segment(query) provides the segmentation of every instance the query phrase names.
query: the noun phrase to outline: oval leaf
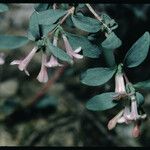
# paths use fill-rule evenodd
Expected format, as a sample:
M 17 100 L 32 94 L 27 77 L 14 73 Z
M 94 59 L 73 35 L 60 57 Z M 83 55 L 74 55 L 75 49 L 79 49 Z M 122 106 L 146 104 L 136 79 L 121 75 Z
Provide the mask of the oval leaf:
M 54 23 L 61 17 L 63 16 L 68 12 L 63 10 L 57 9 L 55 10 L 51 9 L 47 9 L 49 10 L 39 12 L 38 14 L 39 24 L 45 25 L 49 25 Z
M 76 14 L 78 15 L 72 15 L 71 17 L 73 22 L 76 27 L 84 31 L 92 33 L 97 32 L 100 30 L 100 25 L 99 21 L 98 21 L 95 19 L 88 17 L 85 16 L 80 14 Z
M 104 49 L 109 49 L 113 50 L 121 46 L 122 42 L 121 41 L 116 35 L 114 32 L 111 32 L 108 36 L 102 43 L 103 44 L 101 44 Z
M 105 93 L 98 95 L 95 96 L 89 100 L 86 104 L 86 108 L 93 111 L 101 111 L 112 108 L 118 104 L 117 102 L 113 100 L 113 96 L 116 94 L 113 92 L 108 92 L 110 93 Z
M 73 34 L 69 33 L 66 33 L 69 41 L 73 49 L 75 49 L 79 47 L 80 46 L 81 46 L 83 53 L 84 56 L 92 58 L 98 58 L 101 52 L 101 51 L 98 46 L 91 43 L 86 37 Z
M 48 45 L 47 46 L 49 51 L 56 57 L 63 61 L 67 61 L 69 63 L 73 63 L 73 61 L 70 56 L 61 49 L 53 45 L 52 43 L 48 42 Z
M 84 84 L 92 86 L 97 86 L 101 85 L 105 83 L 111 79 L 115 73 L 117 68 L 116 67 L 112 69 L 113 68 L 105 68 L 99 67 L 101 68 L 95 68 L 89 69 L 81 75 L 81 82 Z
M 136 96 L 138 105 L 143 105 L 144 103 L 144 98 L 142 94 L 138 92 L 136 92 Z
M 37 102 L 35 106 L 35 107 L 40 109 L 50 107 L 56 107 L 58 103 L 58 101 L 56 97 L 47 95 L 43 97 L 40 99 L 41 100 Z
M 40 37 L 40 31 L 38 18 L 38 14 L 35 10 L 30 17 L 29 24 L 28 38 L 32 40 L 38 40 Z
M 134 85 L 135 88 L 145 90 L 150 90 L 150 80 L 146 80 L 146 81 L 139 82 L 135 84 Z
M 29 42 L 28 38 L 27 38 L 23 36 L 16 36 L 4 35 L 0 35 L 0 49 L 15 49 L 20 47 L 28 43 Z
M 9 10 L 7 9 L 9 9 L 7 5 L 3 4 L 0 4 L 0 12 L 4 12 Z
M 145 32 L 143 36 L 141 37 L 135 42 L 127 53 L 124 60 L 124 64 L 128 67 L 131 68 L 131 67 L 135 67 L 139 65 L 144 61 L 147 56 L 150 44 L 150 37 L 149 32 Z

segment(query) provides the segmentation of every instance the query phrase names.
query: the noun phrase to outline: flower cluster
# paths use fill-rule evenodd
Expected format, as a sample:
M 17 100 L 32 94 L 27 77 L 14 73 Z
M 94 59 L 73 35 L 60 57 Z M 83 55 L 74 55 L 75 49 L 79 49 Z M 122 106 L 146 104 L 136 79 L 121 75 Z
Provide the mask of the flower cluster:
M 136 95 L 135 89 L 133 88 L 131 83 L 126 83 L 125 85 L 124 74 L 123 72 L 119 70 L 116 75 L 115 78 L 115 91 L 116 95 L 113 98 L 117 100 L 123 99 L 124 101 L 124 108 L 113 118 L 109 121 L 108 125 L 108 129 L 110 130 L 114 128 L 117 124 L 123 124 L 121 123 L 129 124 L 133 122 L 134 123 L 134 127 L 132 131 L 133 138 L 134 137 L 138 137 L 140 134 L 140 129 L 141 121 L 145 119 L 146 119 L 147 116 L 143 111 L 140 105 L 138 102 Z M 127 91 L 127 87 L 129 88 Z
M 57 59 L 52 53 L 48 59 L 48 56 L 47 56 L 45 51 L 43 51 L 41 61 L 41 68 L 39 73 L 37 77 L 37 79 L 39 82 L 46 83 L 48 80 L 48 75 L 47 68 L 58 67 L 62 67 L 63 65 L 64 64 L 60 64 Z M 35 54 L 39 49 L 38 45 L 37 47 L 36 45 L 31 51 L 24 59 L 16 60 L 13 61 L 9 64 L 12 65 L 18 65 L 19 70 L 21 71 L 25 71 L 26 75 L 30 75 L 28 71 L 27 72 L 27 68 L 30 62 Z M 66 34 L 62 34 L 62 36 L 64 43 L 66 52 L 73 60 L 73 58 L 82 59 L 83 57 L 83 55 L 77 54 L 81 51 L 81 47 L 80 47 L 73 51 L 73 50 L 66 36 L 64 35 Z M 53 38 L 53 45 L 56 46 L 57 46 L 58 38 L 59 37 L 55 36 Z

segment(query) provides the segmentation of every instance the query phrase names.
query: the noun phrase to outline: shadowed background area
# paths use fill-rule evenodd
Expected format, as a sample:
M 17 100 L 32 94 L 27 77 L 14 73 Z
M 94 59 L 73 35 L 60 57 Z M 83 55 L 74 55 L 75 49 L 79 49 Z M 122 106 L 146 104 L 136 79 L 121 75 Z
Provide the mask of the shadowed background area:
M 103 86 L 97 87 L 92 87 L 84 85 L 80 82 L 80 75 L 88 68 L 101 66 L 105 66 L 105 62 L 101 55 L 99 59 L 84 58 L 75 63 L 74 66 L 69 66 L 64 69 L 66 70 L 49 69 L 49 79 L 53 79 L 44 85 L 35 80 L 40 69 L 41 61 L 41 56 L 38 52 L 34 57 L 29 66 L 30 77 L 26 76 L 25 73 L 18 70 L 17 66 L 13 66 L 9 65 L 11 61 L 25 56 L 33 47 L 33 43 L 31 42 L 19 49 L 8 51 L 0 50 L 6 53 L 6 63 L 0 67 L 0 146 L 52 146 L 109 146 L 122 146 L 150 146 L 149 142 L 150 138 L 150 122 L 148 118 L 142 125 L 142 135 L 136 139 L 131 136 L 131 131 L 132 125 L 118 125 L 113 131 L 108 131 L 107 126 L 108 121 L 116 114 L 118 108 L 115 108 L 101 112 L 96 112 L 88 111 L 85 107 L 85 103 L 88 99 L 97 94 L 106 91 L 114 91 L 114 79 Z M 149 31 L 150 23 L 150 4 L 95 4 L 97 5 L 92 5 L 96 12 L 103 12 L 107 14 L 117 22 L 119 26 L 115 31 L 117 35 L 123 42 L 122 46 L 115 51 L 115 57 L 118 63 L 122 61 L 126 53 L 134 42 L 146 31 Z M 8 4 L 9 11 L 0 14 L 0 34 L 23 35 L 27 35 L 28 25 L 30 16 L 34 10 L 34 4 L 23 4 Z M 126 70 L 129 80 L 133 83 L 146 80 L 150 78 L 150 71 L 149 67 L 150 61 L 150 52 L 145 61 L 139 66 L 133 69 Z M 146 97 L 144 106 L 145 112 L 150 116 L 149 106 L 150 108 L 150 91 L 140 91 Z M 93 17 L 86 7 L 82 11 L 91 17 Z M 103 40 L 100 35 L 96 35 L 100 42 Z M 82 34 L 80 30 L 74 30 L 73 32 Z

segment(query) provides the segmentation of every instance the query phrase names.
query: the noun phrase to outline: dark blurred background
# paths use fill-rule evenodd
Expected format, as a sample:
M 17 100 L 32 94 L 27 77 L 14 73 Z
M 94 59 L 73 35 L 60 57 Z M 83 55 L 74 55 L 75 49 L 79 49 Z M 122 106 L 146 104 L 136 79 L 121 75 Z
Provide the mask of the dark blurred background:
M 46 84 L 42 84 L 37 81 L 36 77 L 40 69 L 41 56 L 37 54 L 29 65 L 30 78 L 22 72 L 18 70 L 17 66 L 11 66 L 9 65 L 12 60 L 21 58 L 29 52 L 33 47 L 33 43 L 31 42 L 20 49 L 9 51 L 4 51 L 6 55 L 6 63 L 0 67 L 0 146 L 31 146 L 106 146 L 119 146 L 150 146 L 150 122 L 148 118 L 142 125 L 142 135 L 138 138 L 133 138 L 131 134 L 132 125 L 118 125 L 113 131 L 108 131 L 107 126 L 108 121 L 116 114 L 118 108 L 114 108 L 103 112 L 96 112 L 88 111 L 85 107 L 85 103 L 88 99 L 97 94 L 106 91 L 114 91 L 114 78 L 108 83 L 100 87 L 92 87 L 84 85 L 80 82 L 80 74 L 88 68 L 92 67 L 105 66 L 105 62 L 102 56 L 98 59 L 85 58 L 82 60 L 75 63 L 73 67 L 69 66 L 60 77 L 42 96 L 38 96 L 43 88 Z M 122 61 L 126 53 L 135 41 L 146 31 L 150 31 L 150 4 L 93 4 L 94 9 L 100 14 L 102 12 L 107 14 L 117 22 L 119 26 L 115 31 L 117 35 L 123 42 L 122 46 L 115 51 L 115 56 L 118 63 Z M 0 14 L 0 34 L 27 35 L 28 25 L 30 16 L 34 10 L 34 4 L 23 4 L 8 4 L 10 10 Z M 139 66 L 133 69 L 125 70 L 131 82 L 135 83 L 139 81 L 143 81 L 150 78 L 150 71 L 149 67 L 150 61 L 150 55 L 149 53 L 146 60 Z M 150 116 L 150 112 L 148 109 L 150 106 L 150 91 L 140 91 L 145 97 L 145 101 L 144 108 L 146 113 Z M 50 78 L 57 69 L 49 69 L 49 78 Z M 89 16 L 93 17 L 86 7 L 83 11 Z M 98 40 L 101 42 L 100 36 L 97 35 Z M 74 30 L 77 34 L 80 31 Z

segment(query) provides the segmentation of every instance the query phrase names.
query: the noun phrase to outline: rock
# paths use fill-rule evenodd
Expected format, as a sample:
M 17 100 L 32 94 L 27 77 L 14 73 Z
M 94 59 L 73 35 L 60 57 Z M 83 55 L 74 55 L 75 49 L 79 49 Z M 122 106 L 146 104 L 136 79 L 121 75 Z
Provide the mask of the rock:
M 11 79 L 0 83 L 0 97 L 5 97 L 6 98 L 12 96 L 16 93 L 18 88 L 18 84 L 17 80 L 13 79 Z

